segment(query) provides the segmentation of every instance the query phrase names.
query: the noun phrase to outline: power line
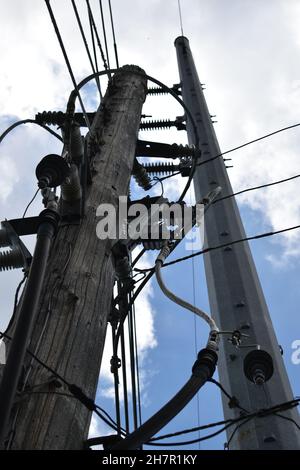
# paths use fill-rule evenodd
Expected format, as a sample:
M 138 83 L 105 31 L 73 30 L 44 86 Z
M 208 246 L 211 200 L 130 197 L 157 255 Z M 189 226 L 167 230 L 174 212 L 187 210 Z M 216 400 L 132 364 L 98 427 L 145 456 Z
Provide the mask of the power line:
M 249 237 L 241 238 L 243 239 L 235 240 L 230 242 L 215 246 L 206 248 L 203 250 L 197 252 L 190 255 L 179 258 L 172 261 L 164 264 L 163 267 L 169 266 L 192 258 L 206 253 L 212 251 L 234 245 L 240 243 L 253 240 L 264 238 L 279 234 L 288 232 L 293 230 L 300 229 L 300 224 L 295 226 L 291 227 L 271 232 L 264 233 Z M 135 268 L 135 271 L 142 272 L 154 272 L 155 268 L 153 267 L 148 269 L 141 269 Z
M 110 14 L 111 24 L 113 39 L 116 64 L 116 67 L 119 68 L 118 50 L 117 47 L 116 39 L 115 35 L 114 22 L 112 10 L 111 4 L 111 0 L 109 0 L 109 8 Z
M 287 182 L 296 179 L 300 177 L 300 173 L 299 175 L 295 175 L 284 179 L 269 183 L 254 187 L 248 188 L 232 194 L 216 199 L 213 203 L 214 204 L 221 201 L 240 195 L 244 193 L 252 191 L 269 187 Z
M 178 7 L 179 15 L 180 25 L 181 31 L 181 35 L 184 36 L 183 29 L 182 14 L 181 9 L 181 5 L 180 0 L 178 0 Z
M 203 430 L 218 426 L 225 425 L 222 429 L 210 435 L 200 438 L 200 441 L 205 440 L 219 434 L 232 425 L 238 423 L 255 418 L 264 418 L 271 415 L 275 415 L 281 411 L 286 411 L 294 407 L 298 406 L 300 402 L 300 398 L 297 398 L 290 401 L 256 411 L 240 417 L 212 423 L 198 427 L 186 429 L 172 433 L 167 434 L 152 438 L 147 444 L 154 445 L 154 442 L 159 441 L 163 439 L 174 437 L 185 434 L 188 434 L 199 430 Z M 165 446 L 174 445 L 174 446 L 181 445 L 186 445 L 195 443 L 199 442 L 199 439 L 195 439 L 195 440 L 177 443 L 160 443 L 160 445 L 167 445 Z
M 89 0 L 86 0 L 87 8 L 88 8 L 88 12 L 92 27 L 95 33 L 97 42 L 100 52 L 104 67 L 105 71 L 109 71 L 105 57 L 102 47 L 96 24 L 94 18 L 92 10 L 90 4 Z M 110 78 L 110 72 L 108 75 L 109 75 Z
M 80 93 L 79 89 L 77 85 L 69 59 L 59 30 L 53 11 L 50 4 L 50 0 L 45 0 L 46 5 L 53 25 L 56 35 L 60 45 L 61 50 L 63 54 L 73 85 L 79 100 L 86 123 L 87 126 L 90 131 L 90 124 Z
M 300 126 L 300 123 L 284 127 L 265 135 L 255 139 L 247 142 L 231 149 L 221 153 L 211 158 L 198 163 L 197 166 L 200 166 L 213 161 L 225 155 L 257 142 L 282 132 Z
M 14 129 L 20 125 L 29 123 L 38 125 L 39 126 L 44 129 L 52 135 L 62 142 L 64 142 L 63 141 L 62 137 L 50 128 L 47 126 L 39 123 L 32 119 L 25 119 L 16 122 L 10 126 L 1 134 L 0 139 L 0 144 L 8 134 Z
M 77 7 L 75 1 L 76 0 L 71 0 L 73 8 L 76 18 L 79 28 L 82 38 L 86 51 L 92 70 L 93 73 L 95 73 L 99 70 L 96 71 L 91 55 L 87 41 L 85 34 Z M 100 83 L 99 77 L 96 77 L 96 82 L 100 95 L 100 97 L 102 97 Z
M 105 46 L 107 60 L 109 70 L 110 68 L 110 62 L 109 57 L 107 40 L 105 23 L 103 9 L 102 4 L 102 0 L 99 0 L 99 5 L 101 17 L 102 27 L 104 40 Z
M 34 201 L 36 197 L 40 190 L 40 188 L 38 188 L 35 193 L 34 195 L 26 207 L 22 216 L 22 218 L 25 218 L 27 212 L 30 206 Z
M 106 412 L 100 407 L 90 398 L 76 385 L 70 383 L 56 371 L 40 359 L 33 353 L 27 348 L 26 353 L 30 356 L 39 364 L 54 376 L 59 379 L 62 383 L 66 385 L 68 389 L 71 393 L 73 397 L 77 399 L 88 409 L 93 412 L 104 421 L 107 425 L 113 429 L 118 432 L 118 428 L 117 425 L 107 412 Z M 4 332 L 0 332 L 0 339 L 4 338 L 10 341 L 12 340 L 11 336 Z M 51 390 L 43 392 L 46 394 L 54 393 Z M 126 432 L 121 428 L 121 434 L 126 434 Z M 102 413 L 103 412 L 109 419 L 105 418 Z

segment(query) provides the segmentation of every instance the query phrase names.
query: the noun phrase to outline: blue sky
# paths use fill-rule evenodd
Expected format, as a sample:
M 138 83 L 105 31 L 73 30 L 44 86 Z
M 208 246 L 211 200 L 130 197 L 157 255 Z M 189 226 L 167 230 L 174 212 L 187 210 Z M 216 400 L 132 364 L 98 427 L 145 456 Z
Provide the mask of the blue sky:
M 182 0 L 183 25 L 185 34 L 189 39 L 201 81 L 207 84 L 206 96 L 210 112 L 217 115 L 216 131 L 223 151 L 264 134 L 299 121 L 300 97 L 300 34 L 298 28 L 300 17 L 300 6 L 297 0 L 230 0 Z M 44 109 L 64 109 L 71 84 L 44 3 L 39 0 L 12 0 L 3 6 L 0 22 L 3 39 L 0 45 L 1 62 L 0 131 L 17 119 L 27 118 Z M 164 297 L 153 280 L 137 304 L 138 332 L 141 355 L 143 417 L 147 418 L 171 397 L 188 378 L 195 358 L 193 315 L 177 307 Z M 176 0 L 127 0 L 113 0 L 120 62 L 140 65 L 148 73 L 170 85 L 179 81 L 173 41 L 180 32 Z M 251 246 L 279 342 L 284 350 L 284 357 L 295 395 L 299 394 L 299 366 L 292 363 L 292 342 L 300 338 L 299 303 L 299 231 L 287 235 L 253 242 Z M 0 220 L 20 216 L 35 191 L 34 169 L 40 158 L 48 153 L 60 153 L 61 145 L 44 131 L 28 125 L 13 132 L 0 147 Z M 234 168 L 228 171 L 235 190 L 299 174 L 299 131 L 295 129 L 232 154 Z M 298 224 L 300 220 L 300 204 L 297 181 L 261 191 L 249 193 L 238 199 L 246 230 L 249 235 Z M 78 81 L 90 72 L 69 1 L 52 0 L 52 4 L 64 38 L 75 74 Z M 168 268 L 163 271 L 168 286 L 192 302 L 192 262 L 187 262 Z M 210 383 L 199 394 L 201 424 L 220 419 L 222 415 L 219 391 Z M 0 327 L 5 327 L 11 311 L 14 292 L 21 272 L 1 273 L 0 294 Z M 173 118 L 183 112 L 169 97 L 147 99 L 143 111 L 155 118 Z M 109 370 L 109 345 L 107 345 L 97 400 L 105 409 L 113 411 Z M 196 304 L 205 310 L 209 310 L 201 257 L 195 258 Z M 197 404 L 195 399 L 163 432 L 197 425 Z M 184 132 L 171 132 L 141 133 L 142 138 L 167 142 L 186 143 Z M 184 182 L 177 180 L 165 184 L 165 194 L 175 200 Z M 224 434 L 201 444 L 202 449 L 221 449 L 226 439 Z M 208 329 L 197 321 L 198 350 L 204 345 Z M 88 109 L 92 110 L 97 103 L 92 86 L 84 94 Z M 93 420 L 92 433 L 106 432 L 106 428 Z M 41 206 L 37 203 L 32 206 L 30 214 L 36 214 Z M 86 15 L 84 0 L 78 2 L 82 15 Z M 185 255 L 183 243 L 176 255 Z M 90 2 L 98 14 L 98 2 Z M 33 239 L 27 242 L 33 248 Z

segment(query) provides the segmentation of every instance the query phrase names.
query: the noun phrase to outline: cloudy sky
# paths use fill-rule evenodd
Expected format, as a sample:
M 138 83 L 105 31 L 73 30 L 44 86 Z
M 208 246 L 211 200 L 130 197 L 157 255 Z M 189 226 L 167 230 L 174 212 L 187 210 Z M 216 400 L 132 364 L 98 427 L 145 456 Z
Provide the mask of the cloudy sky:
M 211 114 L 217 114 L 216 131 L 223 151 L 280 128 L 299 122 L 300 94 L 300 5 L 298 0 L 181 0 L 184 32 L 189 39 L 201 81 L 206 84 L 206 97 Z M 0 45 L 1 68 L 0 73 L 0 131 L 18 119 L 33 118 L 36 112 L 50 109 L 64 110 L 72 86 L 44 2 L 40 0 L 2 0 L 0 24 L 2 37 Z M 207 330 L 197 323 L 195 346 L 195 324 L 192 316 L 173 305 L 160 293 L 154 280 L 140 298 L 136 308 L 141 365 L 142 417 L 147 418 L 172 396 L 189 376 L 196 348 L 201 349 Z M 144 68 L 147 73 L 170 85 L 179 81 L 173 40 L 180 34 L 177 0 L 112 0 L 120 64 L 133 63 Z M 284 350 L 284 356 L 295 394 L 299 394 L 296 384 L 300 369 L 291 359 L 293 342 L 300 339 L 298 305 L 300 301 L 299 260 L 300 230 L 255 243 L 251 245 L 279 341 Z M 21 216 L 36 187 L 34 169 L 39 160 L 48 153 L 60 153 L 61 144 L 35 125 L 16 129 L 0 146 L 0 220 Z M 235 191 L 300 174 L 299 132 L 296 128 L 231 154 L 233 167 L 228 171 Z M 300 199 L 298 195 L 298 180 L 267 189 L 248 193 L 238 198 L 246 230 L 249 235 L 300 224 Z M 69 0 L 52 0 L 52 4 L 77 81 L 91 72 Z M 197 425 L 199 404 L 199 421 L 203 424 L 222 417 L 219 393 L 210 384 L 199 395 L 199 403 L 195 400 L 167 427 L 166 431 Z M 184 298 L 193 301 L 193 267 L 190 261 L 181 266 L 170 268 L 164 273 L 168 285 Z M 10 316 L 15 288 L 21 272 L 0 273 L 0 327 L 4 328 Z M 106 409 L 113 412 L 112 387 L 109 365 L 111 345 L 107 343 L 97 400 Z M 146 100 L 144 112 L 156 118 L 173 118 L 182 112 L 169 97 L 153 98 Z M 209 311 L 201 258 L 194 262 L 196 304 Z M 184 132 L 163 132 L 157 133 L 142 133 L 141 137 L 168 142 L 187 142 Z M 221 436 L 200 444 L 202 449 L 221 449 L 227 437 Z M 98 99 L 91 88 L 83 94 L 88 110 L 96 109 Z M 165 195 L 175 198 L 183 181 L 165 184 Z M 100 422 L 92 421 L 92 434 L 99 435 L 108 431 Z M 87 32 L 85 0 L 77 0 Z M 90 0 L 101 32 L 98 1 Z M 111 36 L 109 31 L 110 57 L 113 66 L 114 62 Z M 29 214 L 37 214 L 41 204 L 35 203 Z M 108 25 L 107 1 L 103 0 Z M 151 254 L 144 262 L 151 263 Z M 182 247 L 177 255 L 185 254 Z

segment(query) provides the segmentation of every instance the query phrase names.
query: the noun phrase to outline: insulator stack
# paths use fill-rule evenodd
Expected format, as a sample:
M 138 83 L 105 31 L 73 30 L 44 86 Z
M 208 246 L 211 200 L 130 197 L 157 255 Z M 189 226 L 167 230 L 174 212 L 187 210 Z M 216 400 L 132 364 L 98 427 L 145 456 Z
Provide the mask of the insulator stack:
M 179 166 L 169 162 L 162 162 L 160 163 L 146 163 L 143 165 L 147 172 L 148 173 L 154 173 L 157 175 L 168 175 L 173 173 L 177 171 L 179 171 Z
M 144 166 L 139 163 L 138 160 L 135 160 L 133 168 L 132 174 L 138 185 L 147 191 L 148 190 L 152 188 L 151 180 Z
M 163 88 L 159 87 L 149 87 L 147 93 L 149 95 L 165 95 L 169 93 L 168 91 Z M 180 86 L 180 84 L 175 84 L 171 89 L 172 91 L 178 95 L 181 95 Z
M 197 153 L 198 151 L 195 146 L 173 144 L 171 145 L 172 153 L 174 153 L 174 157 L 179 157 L 177 158 L 184 157 L 194 157 Z
M 10 239 L 9 238 L 8 233 L 6 229 L 0 229 L 0 247 L 6 247 L 11 245 Z
M 164 120 L 157 120 L 142 122 L 140 125 L 140 130 L 151 130 L 168 129 L 172 127 L 176 127 L 179 130 L 185 130 L 186 128 L 185 124 L 184 124 L 178 120 L 172 121 L 168 119 Z
M 81 187 L 78 169 L 76 165 L 72 163 L 69 176 L 64 181 L 61 186 L 61 191 L 62 199 L 69 202 L 77 201 L 77 200 L 81 199 L 82 192 L 81 191 Z
M 35 119 L 38 124 L 51 125 L 55 125 L 62 126 L 64 123 L 66 119 L 66 114 L 61 111 L 44 111 L 41 113 L 36 114 Z
M 36 114 L 35 119 L 38 124 L 47 125 L 52 125 L 63 126 L 70 117 L 81 127 L 86 127 L 85 117 L 84 119 L 83 113 L 76 113 L 71 116 L 61 111 L 44 111 L 44 112 Z M 90 122 L 92 123 L 96 113 L 87 113 Z
M 24 267 L 24 260 L 23 255 L 19 247 L 15 247 L 8 251 L 0 252 L 0 271 L 10 270 Z

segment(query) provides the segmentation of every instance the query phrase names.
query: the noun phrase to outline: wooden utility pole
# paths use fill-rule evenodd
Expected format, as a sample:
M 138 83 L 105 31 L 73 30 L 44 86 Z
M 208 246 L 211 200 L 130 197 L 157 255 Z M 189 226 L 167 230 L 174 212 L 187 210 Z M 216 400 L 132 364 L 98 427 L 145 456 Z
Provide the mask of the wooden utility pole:
M 68 381 L 77 385 L 90 397 L 95 398 L 106 332 L 107 320 L 110 309 L 115 275 L 114 262 L 110 240 L 99 240 L 96 235 L 96 210 L 100 203 L 110 203 L 117 209 L 119 196 L 127 195 L 134 159 L 142 106 L 146 96 L 146 79 L 142 70 L 135 66 L 124 66 L 114 75 L 94 120 L 89 139 L 96 151 L 92 161 L 92 184 L 87 192 L 85 215 L 80 226 L 72 225 L 61 227 L 55 240 L 49 262 L 37 319 L 29 347 L 38 357 Z M 91 416 L 91 412 L 62 386 L 55 384 L 49 372 L 33 361 L 26 391 L 18 399 L 16 405 L 17 416 L 12 449 L 82 449 L 84 441 L 87 437 Z

